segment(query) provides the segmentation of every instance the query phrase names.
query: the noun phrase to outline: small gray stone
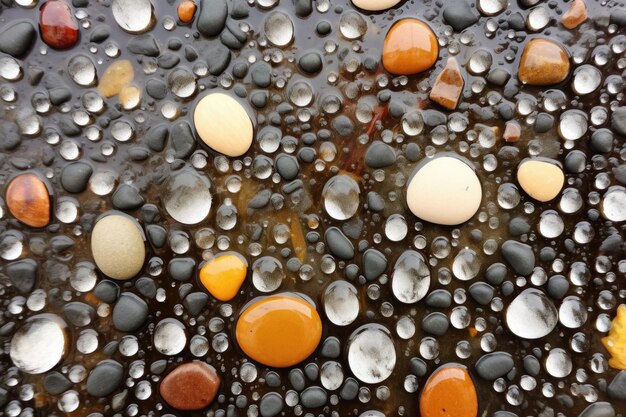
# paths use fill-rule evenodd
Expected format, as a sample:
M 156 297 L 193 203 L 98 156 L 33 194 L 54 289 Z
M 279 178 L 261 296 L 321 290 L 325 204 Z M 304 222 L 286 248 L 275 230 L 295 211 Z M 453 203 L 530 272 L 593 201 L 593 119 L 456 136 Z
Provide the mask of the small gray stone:
M 326 404 L 328 398 L 327 394 L 325 390 L 318 386 L 312 386 L 307 388 L 302 392 L 300 397 L 302 405 L 306 408 L 317 408 L 321 407 Z
M 383 253 L 375 249 L 369 249 L 364 252 L 362 259 L 363 261 L 363 269 L 365 277 L 369 281 L 373 281 L 382 275 L 385 271 L 387 267 L 387 260 Z
M 331 124 L 333 128 L 340 136 L 345 137 L 350 136 L 354 131 L 354 125 L 351 119 L 344 115 L 341 115 L 336 117 L 332 120 Z
M 217 36 L 223 29 L 225 25 L 228 12 L 228 5 L 226 0 L 201 0 L 200 2 L 197 20 L 197 28 L 200 33 L 206 36 L 211 37 Z
M 302 71 L 308 74 L 315 74 L 321 71 L 323 64 L 322 57 L 318 52 L 312 51 L 304 54 L 299 58 L 298 63 L 299 66 Z
M 156 298 L 157 291 L 157 287 L 153 279 L 146 277 L 141 277 L 135 282 L 135 286 L 140 294 L 147 298 L 152 299 Z
M 586 166 L 586 154 L 579 150 L 573 150 L 566 155 L 565 160 L 564 167 L 566 172 L 571 173 L 581 173 L 585 170 Z
M 503 86 L 507 83 L 511 76 L 510 72 L 507 71 L 501 68 L 497 67 L 498 68 L 492 68 L 488 74 L 486 78 L 488 82 L 494 85 L 499 86 Z
M 196 264 L 195 259 L 188 257 L 184 258 L 175 258 L 170 260 L 168 268 L 171 277 L 176 280 L 185 282 L 190 280 L 193 276 Z
M 626 107 L 618 107 L 613 110 L 611 117 L 611 128 L 617 133 L 623 136 L 626 136 Z
M 368 167 L 375 169 L 384 168 L 393 165 L 396 161 L 396 155 L 394 149 L 390 146 L 386 144 L 381 141 L 374 141 L 368 148 L 365 155 L 365 162 Z
M 378 212 L 383 211 L 385 207 L 385 201 L 381 195 L 376 192 L 372 191 L 370 191 L 367 195 L 367 200 L 368 208 L 373 211 Z
M 621 401 L 626 401 L 626 371 L 624 370 L 617 373 L 607 388 L 607 393 L 609 397 L 614 400 Z
M 89 305 L 81 302 L 76 301 L 65 304 L 63 308 L 63 312 L 66 319 L 73 325 L 77 327 L 82 327 L 90 324 L 96 316 L 95 309 Z
M 146 81 L 145 85 L 146 93 L 151 97 L 158 100 L 164 99 L 168 92 L 168 88 L 166 83 L 162 80 L 157 78 L 151 78 Z M 159 151 L 164 148 L 162 146 L 159 150 L 155 149 L 155 150 Z M 151 128 L 150 131 L 154 130 L 154 128 Z
M 254 196 L 252 198 L 248 203 L 248 207 L 254 209 L 261 209 L 265 207 L 269 204 L 270 200 L 272 194 L 270 190 L 265 189 L 260 191 Z
M 273 371 L 268 371 L 265 377 L 266 383 L 269 387 L 274 387 L 272 388 L 279 387 L 281 384 L 281 379 L 279 374 Z
M 554 117 L 550 114 L 543 112 L 537 114 L 534 125 L 534 129 L 536 133 L 544 133 L 550 131 L 554 125 Z
M 146 140 L 148 147 L 152 150 L 156 152 L 161 152 L 165 147 L 169 134 L 169 128 L 167 124 L 160 124 L 149 129 L 146 134 Z
M 221 45 L 217 45 L 210 49 L 205 53 L 205 57 L 207 62 L 209 73 L 216 76 L 222 74 L 224 70 L 228 67 L 231 59 L 231 53 L 229 49 Z
M 144 202 L 143 196 L 141 196 L 136 188 L 128 184 L 121 184 L 113 194 L 112 197 L 112 203 L 115 208 L 122 210 L 133 210 L 141 206 Z
M 61 184 L 66 191 L 72 193 L 80 193 L 86 190 L 90 178 L 93 172 L 93 169 L 91 165 L 85 162 L 78 161 L 70 163 L 63 168 L 61 172 Z
M 201 292 L 192 292 L 185 297 L 183 301 L 183 305 L 192 316 L 198 316 L 206 306 L 208 302 L 209 297 L 207 293 Z
M 314 363 L 310 363 L 305 366 L 304 371 L 305 374 L 307 378 L 311 381 L 315 381 L 319 376 L 319 367 Z
M 52 371 L 46 375 L 43 381 L 43 387 L 49 394 L 53 395 L 57 395 L 62 393 L 66 391 L 72 387 L 72 382 L 67 379 L 64 375 L 56 371 Z
M 578 417 L 615 417 L 616 413 L 613 407 L 610 403 L 606 402 L 596 402 L 588 406 L 580 413 Z
M 567 293 L 569 289 L 570 285 L 568 279 L 561 275 L 556 275 L 549 278 L 547 285 L 547 292 L 552 298 L 557 299 L 562 299 Z
M 449 308 L 452 302 L 452 297 L 450 293 L 446 290 L 442 289 L 437 289 L 428 294 L 426 298 L 426 303 L 429 307 L 436 308 Z
M 501 247 L 502 255 L 518 274 L 525 276 L 529 275 L 532 273 L 535 266 L 535 256 L 533 250 L 529 245 L 519 242 L 511 240 L 507 240 Z
M 541 369 L 541 365 L 539 361 L 535 356 L 531 355 L 528 355 L 524 357 L 523 361 L 523 365 L 526 372 L 530 375 L 534 377 L 538 375 Z
M 595 131 L 591 136 L 591 147 L 594 152 L 599 153 L 607 153 L 611 151 L 613 147 L 614 137 L 613 133 L 609 129 L 603 128 Z
M 190 124 L 185 121 L 181 121 L 173 125 L 171 132 L 172 142 L 175 152 L 174 157 L 180 159 L 187 159 L 193 152 L 196 148 L 196 141 Z
M 358 383 L 353 377 L 348 377 L 343 384 L 339 394 L 340 398 L 346 401 L 350 401 L 355 399 L 358 395 L 359 387 Z
M 258 62 L 252 66 L 250 72 L 252 81 L 257 87 L 262 88 L 266 88 L 270 86 L 271 82 L 271 78 L 272 68 L 268 63 L 264 62 Z
M 134 332 L 143 326 L 147 320 L 149 311 L 146 302 L 133 293 L 125 292 L 120 295 L 120 296 L 113 309 L 112 318 L 113 324 L 116 329 L 123 332 Z
M 296 368 L 289 371 L 288 378 L 291 385 L 296 391 L 302 391 L 305 387 L 306 383 L 303 371 L 300 369 Z
M 470 5 L 464 0 L 458 0 L 453 2 L 443 10 L 443 17 L 446 23 L 453 27 L 458 32 L 472 25 L 478 21 L 478 17 L 474 13 Z
M 146 231 L 147 237 L 150 243 L 156 248 L 161 248 L 165 245 L 167 237 L 167 231 L 161 226 L 152 224 L 146 227 Z
M 275 160 L 275 166 L 277 171 L 282 178 L 288 181 L 290 181 L 296 178 L 298 174 L 299 170 L 299 165 L 297 160 L 294 156 L 286 154 L 279 154 Z
M 468 291 L 473 299 L 479 304 L 484 306 L 489 304 L 493 298 L 494 294 L 494 288 L 488 284 L 483 282 L 476 282 L 470 286 Z
M 410 369 L 413 374 L 419 377 L 424 376 L 427 372 L 427 366 L 425 362 L 425 361 L 420 358 L 416 357 L 414 357 L 410 359 L 409 364 Z
M 449 327 L 449 322 L 448 317 L 444 314 L 440 312 L 432 312 L 423 318 L 422 323 L 422 329 L 426 332 L 436 336 L 443 336 L 447 331 Z
M 476 371 L 479 376 L 485 380 L 492 381 L 506 374 L 513 369 L 514 363 L 512 356 L 508 353 L 504 352 L 493 352 L 484 355 L 479 358 L 475 365 Z
M 336 227 L 332 227 L 326 230 L 325 236 L 325 240 L 328 247 L 331 253 L 341 259 L 347 260 L 353 258 L 355 254 L 354 247 L 350 240 L 346 237 L 340 229 Z
M 284 403 L 282 396 L 278 393 L 274 392 L 269 392 L 262 397 L 259 403 L 259 411 L 262 417 L 272 417 L 276 416 L 281 413 Z
M 36 261 L 32 259 L 22 259 L 10 263 L 6 265 L 6 273 L 10 280 L 18 291 L 23 294 L 28 294 L 33 290 L 37 281 L 37 274 L 38 266 Z
M 330 336 L 325 339 L 322 345 L 321 354 L 323 357 L 330 358 L 338 358 L 341 353 L 341 345 L 340 340 L 333 336 Z
M 100 300 L 108 304 L 113 304 L 117 299 L 120 293 L 120 289 L 118 285 L 114 282 L 110 280 L 101 280 L 96 286 L 94 290 L 94 295 Z
M 519 217 L 515 217 L 509 222 L 508 226 L 508 230 L 511 235 L 516 237 L 525 234 L 529 233 L 531 226 L 525 218 Z
M 132 53 L 138 55 L 143 55 L 151 57 L 156 57 L 159 55 L 160 51 L 155 38 L 150 34 L 142 34 L 144 35 L 133 36 L 127 45 L 127 50 Z
M 91 371 L 87 379 L 86 389 L 89 394 L 96 397 L 104 397 L 108 396 L 117 390 L 123 379 L 124 375 L 124 370 L 121 364 L 113 360 L 105 360 L 98 363 Z

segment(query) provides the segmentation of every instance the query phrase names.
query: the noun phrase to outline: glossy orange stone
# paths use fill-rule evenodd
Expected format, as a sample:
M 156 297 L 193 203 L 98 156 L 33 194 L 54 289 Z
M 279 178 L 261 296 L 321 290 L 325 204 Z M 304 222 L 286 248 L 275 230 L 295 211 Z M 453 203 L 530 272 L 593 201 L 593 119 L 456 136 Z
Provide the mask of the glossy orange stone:
M 436 36 L 429 26 L 425 23 L 417 19 L 410 18 L 400 20 L 392 26 L 385 38 L 382 55 L 382 60 L 384 68 L 391 73 L 399 75 L 407 75 L 416 74 L 427 70 L 432 67 L 438 58 L 439 48 Z
M 314 352 L 320 341 L 322 330 L 322 325 L 320 317 L 315 308 L 309 303 L 303 299 L 291 294 L 281 294 L 263 298 L 247 307 L 241 314 L 236 326 L 236 339 L 243 352 L 254 360 L 268 366 L 277 367 L 288 367 L 300 363 Z
M 587 19 L 588 15 L 586 5 L 584 0 L 574 0 L 571 4 L 570 8 L 563 14 L 562 19 L 562 24 L 568 29 L 573 29 L 577 27 L 581 24 Z
M 422 391 L 420 399 L 420 417 L 476 417 L 478 412 L 478 402 L 476 390 L 473 382 L 465 366 L 455 364 L 450 364 L 439 367 L 429 378 Z
M 206 363 L 198 361 L 193 361 L 181 365 L 177 367 L 162 380 L 159 390 L 160 394 L 164 401 L 174 409 L 182 411 L 200 410 L 208 406 L 214 399 L 220 386 L 221 380 L 214 367 Z
M 212 296 L 221 301 L 228 301 L 232 299 L 236 296 L 244 281 L 247 273 L 247 263 L 241 255 L 233 253 L 225 253 L 214 258 L 203 265 L 200 271 L 199 276 L 201 283 Z
M 177 12 L 179 20 L 184 23 L 189 23 L 193 20 L 197 7 L 193 1 L 189 0 L 184 0 L 179 3 L 177 8 Z
M 43 227 L 49 224 L 51 207 L 50 196 L 47 188 L 43 181 L 34 174 L 23 174 L 14 178 L 9 184 L 6 190 L 6 203 L 10 213 L 19 221 L 31 227 Z
M 519 66 L 518 78 L 522 83 L 532 85 L 540 86 L 557 84 L 563 81 L 568 76 L 570 68 L 570 64 L 568 55 L 564 48 L 556 42 L 546 39 L 537 38 L 529 41 L 524 48 Z

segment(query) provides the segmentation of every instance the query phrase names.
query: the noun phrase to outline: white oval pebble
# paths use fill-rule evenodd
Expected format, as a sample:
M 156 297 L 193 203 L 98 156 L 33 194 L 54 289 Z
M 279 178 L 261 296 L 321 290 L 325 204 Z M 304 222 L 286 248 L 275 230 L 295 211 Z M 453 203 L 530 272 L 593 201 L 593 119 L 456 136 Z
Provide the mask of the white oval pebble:
M 92 232 L 91 241 L 91 249 L 94 260 L 99 269 L 106 275 L 114 279 L 125 280 L 134 277 L 142 268 L 145 258 L 145 247 L 144 240 L 137 223 L 124 215 L 110 214 L 98 220 Z
M 356 7 L 366 11 L 380 11 L 388 9 L 393 7 L 400 3 L 400 0 L 352 0 L 352 2 Z

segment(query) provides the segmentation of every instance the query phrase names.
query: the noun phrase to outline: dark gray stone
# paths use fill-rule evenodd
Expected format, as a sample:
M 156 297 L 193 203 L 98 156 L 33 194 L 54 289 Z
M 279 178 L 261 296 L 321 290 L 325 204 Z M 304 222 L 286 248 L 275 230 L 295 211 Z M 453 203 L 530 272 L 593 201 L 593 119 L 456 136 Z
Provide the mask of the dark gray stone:
M 547 285 L 547 292 L 552 298 L 561 300 L 567 293 L 570 285 L 568 279 L 561 275 L 556 275 L 549 278 Z
M 147 298 L 152 299 L 156 297 L 157 292 L 157 288 L 156 284 L 152 278 L 146 277 L 141 277 L 135 281 L 135 286 L 140 294 Z
M 416 357 L 412 357 L 409 362 L 409 366 L 411 373 L 419 377 L 424 376 L 427 372 L 427 365 L 425 361 L 420 358 Z
M 618 401 L 626 401 L 626 371 L 623 370 L 617 373 L 607 388 L 607 393 L 610 399 Z
M 588 406 L 580 413 L 578 417 L 615 417 L 615 410 L 611 404 L 607 402 L 596 402 Z
M 288 378 L 291 385 L 296 391 L 302 391 L 305 387 L 306 383 L 304 374 L 301 369 L 296 368 L 289 371 Z
M 119 363 L 113 360 L 108 359 L 100 362 L 92 369 L 87 379 L 86 389 L 89 394 L 96 397 L 104 397 L 108 396 L 117 390 L 123 380 L 124 374 L 123 366 Z
M 323 64 L 322 57 L 318 52 L 312 51 L 304 54 L 299 58 L 298 65 L 302 71 L 308 74 L 315 74 L 322 70 Z
M 288 181 L 295 179 L 298 175 L 299 171 L 299 165 L 297 160 L 294 156 L 286 154 L 279 154 L 275 160 L 275 166 L 277 171 L 282 178 Z
M 426 332 L 436 336 L 442 336 L 446 333 L 449 328 L 449 322 L 448 317 L 444 314 L 440 312 L 433 312 L 425 316 L 422 320 L 422 329 Z
M 428 294 L 425 301 L 427 306 L 434 308 L 449 308 L 452 302 L 452 297 L 449 291 L 442 289 L 438 289 L 433 291 Z
M 339 228 L 335 227 L 332 227 L 326 230 L 325 236 L 325 240 L 328 247 L 331 253 L 341 259 L 347 260 L 353 258 L 355 254 L 354 247 L 350 240 L 349 240 Z
M 523 358 L 523 365 L 526 372 L 530 375 L 534 377 L 538 375 L 541 369 L 541 365 L 539 361 L 535 356 L 531 355 L 528 355 Z
M 0 31 L 0 51 L 1 51 L 16 58 L 21 58 L 28 52 L 36 38 L 37 33 L 32 23 L 26 20 L 19 20 L 6 24 Z
M 341 345 L 340 340 L 333 336 L 331 336 L 326 338 L 322 344 L 321 353 L 322 356 L 328 358 L 338 358 L 341 354 Z
M 350 401 L 355 399 L 358 395 L 359 387 L 358 383 L 353 377 L 348 377 L 344 382 L 339 394 L 340 398 L 346 401 Z
M 117 283 L 113 281 L 106 279 L 99 282 L 94 289 L 94 295 L 100 300 L 108 304 L 113 304 L 117 299 L 120 293 L 120 289 Z
M 340 136 L 345 137 L 350 136 L 354 131 L 354 125 L 351 119 L 344 115 L 341 115 L 334 118 L 331 123 L 332 127 Z
M 196 265 L 196 263 L 194 259 L 190 257 L 186 257 L 184 258 L 173 258 L 169 263 L 168 270 L 171 277 L 176 280 L 185 282 L 190 280 L 193 276 Z
M 269 392 L 262 397 L 259 403 L 259 411 L 262 417 L 274 417 L 281 413 L 284 406 L 284 402 L 282 397 L 279 393 L 273 392 Z
M 197 17 L 197 29 L 201 34 L 210 37 L 218 36 L 225 26 L 228 11 L 227 0 L 201 0 Z
M 308 409 L 321 407 L 326 404 L 328 397 L 326 391 L 322 388 L 318 386 L 312 386 L 307 388 L 301 393 L 300 397 L 301 403 L 304 407 Z
M 183 305 L 192 316 L 198 316 L 206 306 L 208 302 L 209 297 L 207 293 L 201 292 L 192 292 L 185 297 L 183 301 Z
M 607 153 L 611 151 L 613 147 L 614 137 L 613 133 L 609 129 L 603 128 L 595 131 L 591 136 L 591 147 L 594 152 L 601 153 Z
M 494 288 L 488 284 L 483 282 L 476 282 L 470 286 L 468 291 L 473 299 L 479 304 L 484 306 L 489 304 L 493 298 L 494 294 Z
M 368 281 L 372 281 L 380 277 L 385 271 L 387 267 L 387 260 L 384 254 L 379 251 L 375 249 L 369 249 L 364 252 L 362 259 L 363 263 L 362 267 L 365 276 Z
M 38 265 L 36 261 L 32 259 L 21 259 L 23 260 L 18 260 L 6 265 L 6 273 L 10 280 L 18 291 L 23 294 L 28 294 L 34 289 L 37 281 L 37 277 Z
M 376 192 L 372 191 L 370 191 L 367 195 L 367 204 L 369 209 L 373 211 L 378 212 L 383 211 L 385 207 L 385 201 L 381 195 Z
M 519 242 L 511 240 L 507 240 L 501 247 L 502 254 L 505 259 L 513 268 L 518 274 L 526 276 L 531 274 L 535 266 L 535 256 L 533 250 L 529 245 Z
M 251 78 L 253 83 L 259 88 L 266 88 L 270 86 L 271 82 L 272 68 L 268 63 L 262 61 L 253 65 L 250 71 Z
M 479 358 L 475 365 L 476 373 L 482 378 L 489 381 L 492 381 L 506 374 L 513 369 L 514 363 L 512 356 L 508 353 L 504 352 L 493 352 L 484 355 Z
M 393 165 L 396 161 L 396 155 L 394 149 L 390 146 L 380 141 L 374 141 L 368 148 L 365 155 L 365 162 L 368 167 L 375 169 L 384 168 Z
M 472 25 L 478 21 L 478 18 L 469 4 L 464 0 L 457 0 L 457 1 L 450 3 L 451 4 L 443 9 L 443 17 L 446 23 L 453 27 L 458 32 Z
M 144 202 L 143 196 L 141 196 L 136 188 L 128 184 L 121 184 L 113 194 L 112 197 L 112 203 L 114 207 L 120 210 L 133 210 L 141 206 Z
M 132 53 L 138 55 L 143 55 L 151 57 L 157 57 L 160 52 L 158 45 L 155 38 L 150 34 L 145 34 L 141 35 L 138 35 L 131 38 L 127 45 L 127 50 Z
M 76 301 L 65 304 L 63 308 L 63 312 L 66 319 L 73 325 L 77 327 L 82 327 L 87 325 L 91 323 L 96 316 L 95 309 L 89 305 L 81 302 Z
M 622 136 L 626 136 L 626 107 L 618 107 L 613 110 L 611 117 L 611 128 L 617 133 Z
M 206 61 L 208 66 L 209 73 L 212 75 L 218 75 L 222 74 L 229 64 L 231 59 L 231 53 L 229 49 L 221 45 L 218 45 L 206 51 L 205 56 Z
M 153 224 L 146 226 L 146 231 L 147 237 L 150 243 L 156 248 L 161 248 L 165 246 L 167 235 L 167 231 L 161 226 Z
M 177 122 L 172 128 L 171 133 L 172 142 L 175 152 L 175 158 L 182 159 L 186 159 L 192 154 L 196 147 L 196 141 L 190 124 L 185 121 Z
M 43 387 L 49 394 L 53 395 L 57 395 L 62 393 L 66 391 L 72 387 L 72 382 L 59 372 L 53 371 L 46 375 L 43 381 Z
M 133 293 L 125 292 L 120 295 L 120 296 L 113 309 L 112 318 L 113 324 L 116 329 L 123 332 L 134 332 L 143 326 L 147 321 L 149 310 L 146 302 Z
M 156 152 L 161 152 L 165 147 L 169 134 L 169 129 L 167 124 L 160 124 L 149 129 L 146 134 L 146 142 L 148 147 L 152 150 Z

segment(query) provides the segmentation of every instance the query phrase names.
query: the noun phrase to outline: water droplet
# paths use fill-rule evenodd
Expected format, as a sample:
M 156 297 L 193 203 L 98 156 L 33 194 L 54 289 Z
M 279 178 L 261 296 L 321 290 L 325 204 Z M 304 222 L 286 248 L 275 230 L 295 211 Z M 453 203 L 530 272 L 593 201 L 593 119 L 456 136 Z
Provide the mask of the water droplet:
M 11 341 L 10 352 L 11 359 L 15 365 L 23 372 L 31 374 L 40 374 L 48 371 L 58 364 L 61 360 L 66 350 L 66 323 L 59 317 L 52 314 L 41 314 L 29 318 L 17 331 L 13 336 Z
M 201 175 L 192 169 L 186 168 L 173 173 L 165 182 L 162 191 L 162 197 L 165 209 L 172 218 L 177 221 L 184 224 L 197 224 L 207 217 L 211 208 L 212 196 L 210 189 L 210 181 L 206 177 Z
M 153 9 L 150 0 L 114 0 L 111 7 L 114 19 L 120 27 L 126 31 L 133 33 L 138 33 L 146 31 L 154 24 Z
M 573 368 L 571 359 L 565 350 L 560 348 L 553 348 L 548 354 L 545 364 L 546 371 L 552 376 L 556 378 L 563 378 L 570 374 Z
M 338 326 L 345 326 L 351 324 L 358 316 L 360 307 L 357 290 L 353 285 L 346 281 L 338 280 L 331 283 L 325 290 L 323 298 L 324 309 L 327 317 L 334 324 Z
M 342 14 L 339 23 L 340 34 L 349 40 L 357 39 L 361 37 L 366 34 L 367 28 L 367 23 L 360 14 L 354 11 L 349 11 Z
M 395 367 L 396 361 L 396 352 L 390 332 L 384 326 L 376 324 L 367 324 L 356 329 L 350 336 L 348 344 L 348 362 L 350 369 L 356 378 L 365 383 L 372 384 L 380 383 L 389 377 L 392 373 Z
M 333 176 L 325 185 L 322 194 L 324 202 L 324 207 L 326 211 L 333 219 L 340 220 L 346 220 L 355 215 L 359 207 L 359 203 L 360 188 L 357 182 L 351 176 L 344 174 Z
M 265 20 L 264 26 L 265 34 L 269 42 L 278 47 L 282 47 L 287 45 L 293 40 L 294 30 L 293 23 L 288 15 L 282 12 L 276 11 L 270 14 Z
M 186 344 L 186 337 L 184 325 L 178 320 L 170 318 L 167 318 L 160 321 L 155 327 L 153 340 L 155 349 L 159 352 L 165 355 L 175 355 L 182 352 Z
M 253 266 L 252 281 L 255 288 L 260 291 L 266 293 L 277 290 L 285 277 L 285 273 L 281 262 L 275 258 L 270 256 L 266 256 L 260 258 L 254 262 Z
M 416 302 L 420 300 L 427 294 L 431 280 L 429 268 L 421 254 L 415 251 L 407 250 L 400 255 L 395 264 L 392 274 L 392 291 L 395 297 L 400 301 L 407 304 Z
M 601 205 L 601 211 L 604 217 L 610 221 L 621 222 L 626 221 L 626 188 L 621 186 L 611 186 L 603 197 Z
M 452 268 L 454 276 L 460 280 L 465 281 L 474 279 L 478 274 L 480 270 L 481 264 L 476 252 L 468 248 L 462 248 L 454 259 Z
M 509 305 L 506 314 L 506 322 L 511 332 L 520 337 L 527 339 L 537 339 L 548 335 L 555 327 L 558 321 L 558 316 L 557 309 L 549 298 L 541 291 L 537 289 L 529 288 L 520 293 Z
M 96 69 L 91 59 L 84 55 L 79 54 L 71 58 L 68 64 L 68 72 L 73 81 L 77 84 L 84 87 L 93 85 L 96 80 Z
M 574 70 L 573 77 L 572 88 L 577 94 L 584 95 L 588 94 L 596 90 L 600 86 L 602 79 L 602 73 L 595 67 L 591 65 L 582 65 Z

